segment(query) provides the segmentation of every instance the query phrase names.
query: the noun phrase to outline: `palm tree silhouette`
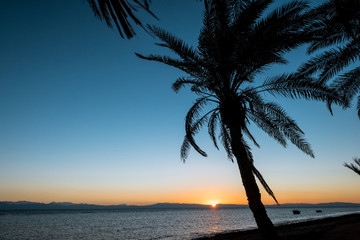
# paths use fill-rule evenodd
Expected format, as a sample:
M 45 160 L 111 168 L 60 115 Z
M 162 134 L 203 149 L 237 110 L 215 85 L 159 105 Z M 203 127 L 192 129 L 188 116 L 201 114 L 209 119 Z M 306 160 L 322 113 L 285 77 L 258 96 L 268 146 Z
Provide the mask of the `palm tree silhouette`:
M 356 164 L 350 163 L 352 164 L 344 163 L 344 166 L 352 170 L 359 175 L 360 175 L 360 158 L 353 158 L 353 160 L 355 163 Z
M 331 82 L 331 87 L 341 94 L 350 102 L 358 93 L 357 102 L 357 109 L 359 119 L 360 117 L 360 66 L 353 67 L 351 70 L 348 69 L 349 65 L 359 60 L 360 56 L 360 1 L 352 0 L 329 0 L 313 10 L 311 14 L 317 16 L 317 20 L 310 24 L 308 31 L 315 35 L 308 49 L 309 54 L 319 50 L 326 49 L 326 50 L 303 65 L 300 69 L 300 73 L 309 75 L 318 73 L 319 81 L 324 82 Z M 331 112 L 331 102 L 328 102 L 329 108 Z
M 272 11 L 265 17 L 261 17 L 272 2 L 271 0 L 243 1 L 221 0 L 206 0 L 205 7 L 203 25 L 198 41 L 198 47 L 194 48 L 165 30 L 154 26 L 149 26 L 149 31 L 161 41 L 158 45 L 169 49 L 176 54 L 179 58 L 151 54 L 146 56 L 137 53 L 138 57 L 148 60 L 164 63 L 184 71 L 187 75 L 176 80 L 173 85 L 173 89 L 177 92 L 184 86 L 189 86 L 191 91 L 199 96 L 188 112 L 185 119 L 185 128 L 186 132 L 181 150 L 181 160 L 186 161 L 191 147 L 203 156 L 208 156 L 196 143 L 195 136 L 203 126 L 208 127 L 208 132 L 216 148 L 219 149 L 218 138 L 232 161 L 236 160 L 247 196 L 249 205 L 260 231 L 266 239 L 277 239 L 278 236 L 261 200 L 261 196 L 255 177 L 259 180 L 267 192 L 277 202 L 274 194 L 260 173 L 255 167 L 251 149 L 245 138 L 253 142 L 255 146 L 259 145 L 249 130 L 249 124 L 253 123 L 285 147 L 288 140 L 308 155 L 314 157 L 313 151 L 304 138 L 304 134 L 295 121 L 288 116 L 284 109 L 277 104 L 264 99 L 264 94 L 278 95 L 291 98 L 301 98 L 324 101 L 329 101 L 339 104 L 343 104 L 337 94 L 323 84 L 317 82 L 312 78 L 291 73 L 267 78 L 260 85 L 256 79 L 257 74 L 266 69 L 273 64 L 284 64 L 288 61 L 283 58 L 283 54 L 300 45 L 309 41 L 308 35 L 303 33 L 304 27 L 308 24 L 309 18 L 305 13 L 307 6 L 304 1 L 290 1 L 286 4 Z
M 124 38 L 124 33 L 128 39 L 132 38 L 135 34 L 134 30 L 128 19 L 129 17 L 136 24 L 143 27 L 142 22 L 134 15 L 134 11 L 138 11 L 139 9 L 143 9 L 153 16 L 153 17 L 158 18 L 149 10 L 149 4 L 152 0 L 132 0 L 132 3 L 126 0 L 87 0 L 95 15 L 97 17 L 101 20 L 105 20 L 106 24 L 111 28 L 113 27 L 113 23 L 115 24 L 121 37 Z

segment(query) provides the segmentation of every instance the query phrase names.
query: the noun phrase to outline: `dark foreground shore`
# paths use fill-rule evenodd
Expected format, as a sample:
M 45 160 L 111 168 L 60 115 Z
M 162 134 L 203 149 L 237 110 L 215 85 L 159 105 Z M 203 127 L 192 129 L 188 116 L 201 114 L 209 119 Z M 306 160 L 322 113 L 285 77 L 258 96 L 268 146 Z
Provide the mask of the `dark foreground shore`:
M 277 230 L 281 238 L 285 240 L 355 240 L 360 240 L 360 214 L 352 214 L 338 217 L 333 217 L 305 222 L 285 225 L 278 226 Z M 258 230 L 249 230 L 247 231 L 243 231 L 227 233 L 221 233 L 211 237 L 196 238 L 199 240 L 261 240 Z

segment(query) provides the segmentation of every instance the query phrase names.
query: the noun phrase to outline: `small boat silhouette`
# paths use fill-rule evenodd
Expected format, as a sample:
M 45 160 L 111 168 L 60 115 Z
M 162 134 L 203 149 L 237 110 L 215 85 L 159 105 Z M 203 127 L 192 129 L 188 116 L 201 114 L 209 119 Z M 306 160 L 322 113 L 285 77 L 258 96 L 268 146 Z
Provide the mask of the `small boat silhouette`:
M 321 213 L 323 211 L 321 210 L 316 210 L 316 213 Z
M 299 214 L 302 213 L 298 210 L 293 210 L 293 214 Z

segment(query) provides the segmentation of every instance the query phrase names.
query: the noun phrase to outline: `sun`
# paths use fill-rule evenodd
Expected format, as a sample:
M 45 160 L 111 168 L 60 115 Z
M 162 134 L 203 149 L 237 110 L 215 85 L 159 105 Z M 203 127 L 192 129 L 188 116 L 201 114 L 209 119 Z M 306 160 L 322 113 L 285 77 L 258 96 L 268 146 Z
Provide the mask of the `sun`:
M 209 201 L 208 204 L 211 205 L 212 208 L 216 208 L 218 203 L 218 201 Z

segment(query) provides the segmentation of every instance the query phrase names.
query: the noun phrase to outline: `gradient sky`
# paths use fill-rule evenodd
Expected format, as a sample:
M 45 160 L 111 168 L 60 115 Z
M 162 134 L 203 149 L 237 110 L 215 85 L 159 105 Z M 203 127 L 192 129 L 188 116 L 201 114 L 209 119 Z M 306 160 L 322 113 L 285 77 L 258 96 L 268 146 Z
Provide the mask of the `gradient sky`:
M 207 159 L 192 150 L 186 164 L 181 163 L 179 153 L 184 134 L 184 117 L 195 98 L 186 88 L 176 95 L 171 89 L 171 85 L 182 72 L 161 64 L 138 59 L 133 53 L 167 53 L 162 49 L 152 44 L 157 41 L 138 28 L 136 37 L 131 40 L 121 39 L 118 33 L 96 19 L 85 0 L 66 0 L 58 1 L 36 0 L 1 1 L 0 14 L 0 184 L 0 201 L 14 201 L 65 202 L 107 204 L 149 204 L 159 202 L 175 202 L 208 204 L 214 202 L 243 204 L 247 202 L 236 164 L 231 163 L 224 152 L 215 150 L 205 130 L 198 137 L 199 144 L 210 154 Z M 286 149 L 256 128 L 251 128 L 261 148 L 253 148 L 255 163 L 275 193 L 280 203 L 311 203 L 340 201 L 360 203 L 360 177 L 341 165 L 360 155 L 359 149 L 360 124 L 354 108 L 344 111 L 336 106 L 332 117 L 323 103 L 278 98 L 277 100 L 297 122 L 304 131 L 316 155 L 314 160 L 290 144 Z M 160 22 L 142 13 L 140 19 L 161 26 L 195 46 L 201 26 L 203 4 L 193 0 L 171 1 L 153 0 L 151 7 L 160 19 Z M 263 76 L 293 70 L 306 58 L 302 48 L 288 54 L 289 66 L 277 66 Z M 269 204 L 275 203 L 261 189 L 264 203 Z

